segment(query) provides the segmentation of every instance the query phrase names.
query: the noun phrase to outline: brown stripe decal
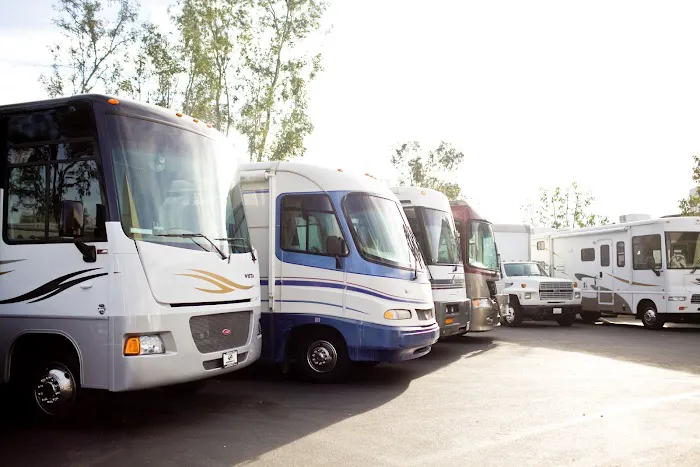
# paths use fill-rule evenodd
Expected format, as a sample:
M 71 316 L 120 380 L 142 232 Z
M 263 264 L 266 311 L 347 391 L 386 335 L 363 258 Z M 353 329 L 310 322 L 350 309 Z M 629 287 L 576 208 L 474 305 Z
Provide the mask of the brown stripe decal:
M 654 287 L 658 286 L 655 284 L 648 284 L 637 282 L 630 282 L 629 280 L 621 278 L 617 276 L 612 275 L 608 273 L 605 273 L 609 276 L 621 282 L 635 286 Z

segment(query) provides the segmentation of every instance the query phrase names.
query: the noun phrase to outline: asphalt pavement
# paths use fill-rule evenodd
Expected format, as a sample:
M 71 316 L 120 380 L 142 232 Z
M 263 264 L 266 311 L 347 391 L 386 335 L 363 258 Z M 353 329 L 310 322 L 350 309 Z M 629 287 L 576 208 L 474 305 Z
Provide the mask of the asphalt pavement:
M 578 323 L 567 329 L 552 323 L 526 323 L 520 328 L 504 328 L 439 342 L 427 356 L 413 361 L 358 370 L 347 383 L 330 385 L 304 384 L 260 365 L 211 381 L 196 395 L 178 396 L 159 390 L 122 394 L 100 394 L 90 405 L 90 411 L 74 422 L 57 427 L 41 427 L 30 423 L 13 409 L 13 401 L 3 395 L 0 446 L 3 466 L 158 466 L 162 465 L 211 466 L 251 465 L 272 466 L 355 466 L 614 465 L 700 465 L 700 327 L 679 325 L 652 332 L 631 321 L 617 320 L 593 325 Z

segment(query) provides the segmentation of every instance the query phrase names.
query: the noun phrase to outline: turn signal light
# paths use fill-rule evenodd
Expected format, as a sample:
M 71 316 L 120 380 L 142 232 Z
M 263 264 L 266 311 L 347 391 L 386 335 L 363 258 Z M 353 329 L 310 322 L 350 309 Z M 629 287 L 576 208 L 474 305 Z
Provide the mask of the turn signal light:
M 526 288 L 526 284 L 521 284 L 521 288 Z
M 131 337 L 127 339 L 125 344 L 124 355 L 140 355 L 140 341 L 139 337 Z
M 454 321 L 453 318 L 446 318 L 445 323 L 446 325 L 453 324 Z
M 112 105 L 116 105 L 120 103 L 119 102 L 117 99 L 111 98 L 107 100 L 108 103 Z
M 177 114 L 176 112 L 176 116 L 181 117 L 183 116 L 183 114 L 178 112 Z

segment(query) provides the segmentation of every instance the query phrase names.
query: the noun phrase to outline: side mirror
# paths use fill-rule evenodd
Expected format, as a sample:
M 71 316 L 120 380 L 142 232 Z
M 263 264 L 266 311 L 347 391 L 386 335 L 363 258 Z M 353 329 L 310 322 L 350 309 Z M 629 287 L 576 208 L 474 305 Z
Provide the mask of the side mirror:
M 83 202 L 71 200 L 63 200 L 60 204 L 59 233 L 59 237 L 73 239 L 82 237 L 84 234 L 84 207 Z
M 652 270 L 656 275 L 657 277 L 660 276 L 660 270 L 657 266 L 655 261 L 653 257 L 648 257 L 647 260 L 647 264 L 648 268 Z
M 341 268 L 340 259 L 341 256 L 347 256 L 348 252 L 347 245 L 344 239 L 340 237 L 334 236 L 329 236 L 326 240 L 326 254 L 335 257 L 336 261 L 336 268 L 339 269 Z

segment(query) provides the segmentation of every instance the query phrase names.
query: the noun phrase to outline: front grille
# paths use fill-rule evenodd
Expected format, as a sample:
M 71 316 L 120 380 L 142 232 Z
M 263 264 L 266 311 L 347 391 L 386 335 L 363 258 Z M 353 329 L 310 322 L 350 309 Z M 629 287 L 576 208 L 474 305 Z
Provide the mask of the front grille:
M 573 284 L 568 282 L 542 282 L 539 287 L 540 298 L 543 300 L 571 300 L 573 297 Z
M 433 315 L 433 309 L 416 309 L 416 313 L 419 320 L 422 321 L 426 321 L 432 319 Z
M 691 297 L 691 303 L 694 304 L 700 304 L 700 294 L 693 294 Z
M 192 337 L 197 348 L 201 353 L 207 353 L 240 347 L 246 344 L 249 336 L 251 315 L 253 314 L 249 310 L 244 312 L 236 312 L 206 315 L 196 316 L 190 318 L 190 325 Z M 229 330 L 228 334 L 223 330 Z
M 491 298 L 495 298 L 497 294 L 497 290 L 496 283 L 492 281 L 487 281 L 487 285 L 489 290 L 490 296 Z

